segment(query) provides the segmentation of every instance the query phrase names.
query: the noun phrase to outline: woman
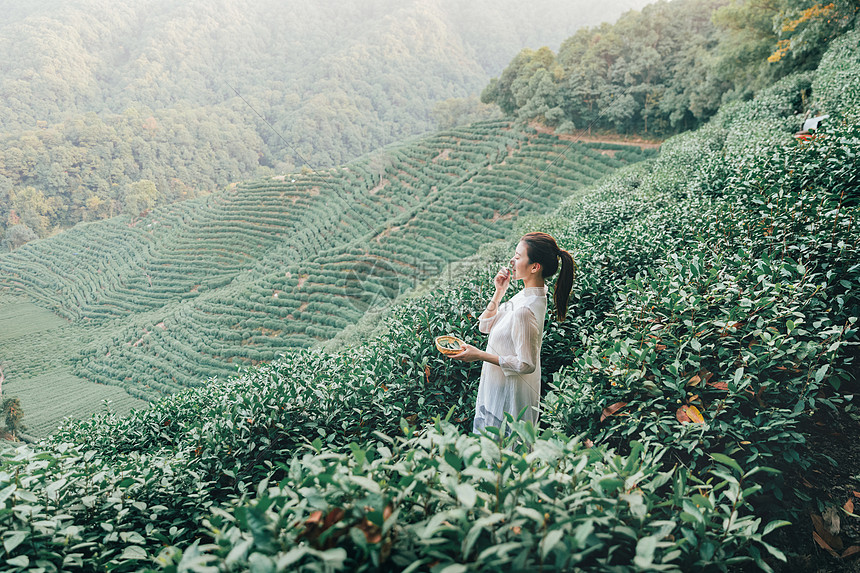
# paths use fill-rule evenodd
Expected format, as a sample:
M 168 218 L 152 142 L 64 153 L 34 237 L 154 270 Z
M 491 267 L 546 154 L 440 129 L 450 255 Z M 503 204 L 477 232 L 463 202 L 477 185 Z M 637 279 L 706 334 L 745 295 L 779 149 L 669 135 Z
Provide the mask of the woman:
M 478 432 L 489 426 L 500 427 L 505 413 L 510 413 L 515 419 L 525 407 L 522 419 L 538 426 L 541 374 L 540 365 L 540 353 L 547 302 L 545 280 L 555 274 L 560 264 L 561 269 L 553 295 L 554 313 L 559 321 L 564 320 L 576 266 L 571 255 L 558 247 L 553 237 L 545 233 L 534 232 L 522 237 L 510 262 L 510 269 L 502 268 L 495 277 L 495 293 L 479 320 L 479 331 L 489 335 L 487 351 L 482 351 L 471 345 L 461 345 L 461 352 L 450 357 L 467 362 L 482 360 L 483 364 L 472 431 Z M 524 288 L 507 302 L 499 305 L 512 280 L 523 280 Z

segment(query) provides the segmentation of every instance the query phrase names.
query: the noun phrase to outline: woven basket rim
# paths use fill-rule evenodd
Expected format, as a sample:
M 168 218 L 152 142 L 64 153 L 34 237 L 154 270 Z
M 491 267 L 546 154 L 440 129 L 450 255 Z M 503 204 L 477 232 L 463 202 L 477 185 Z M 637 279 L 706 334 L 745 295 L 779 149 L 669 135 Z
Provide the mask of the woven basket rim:
M 447 355 L 450 354 L 455 354 L 460 352 L 459 349 L 455 349 L 443 348 L 439 344 L 444 341 L 450 341 L 454 342 L 458 344 L 465 344 L 465 342 L 457 337 L 452 335 L 442 335 L 435 338 L 435 344 L 438 350 L 442 353 Z
M 438 342 L 442 340 L 448 339 L 453 340 L 460 342 L 464 342 L 462 340 L 457 337 L 453 335 L 440 335 L 442 336 L 437 336 L 435 340 Z

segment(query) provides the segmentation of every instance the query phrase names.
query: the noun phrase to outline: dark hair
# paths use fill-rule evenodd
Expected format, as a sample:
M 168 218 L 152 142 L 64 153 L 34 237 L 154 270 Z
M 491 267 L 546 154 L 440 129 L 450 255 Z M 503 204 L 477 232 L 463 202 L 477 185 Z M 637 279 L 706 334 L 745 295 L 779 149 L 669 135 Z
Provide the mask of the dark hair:
M 555 314 L 559 321 L 563 321 L 566 317 L 568 303 L 576 268 L 572 255 L 566 251 L 559 248 L 555 240 L 551 235 L 540 232 L 532 232 L 523 236 L 521 241 L 525 243 L 527 255 L 530 263 L 537 263 L 541 265 L 542 277 L 548 278 L 554 275 L 559 267 L 559 258 L 561 262 L 561 270 L 554 289 L 553 298 Z

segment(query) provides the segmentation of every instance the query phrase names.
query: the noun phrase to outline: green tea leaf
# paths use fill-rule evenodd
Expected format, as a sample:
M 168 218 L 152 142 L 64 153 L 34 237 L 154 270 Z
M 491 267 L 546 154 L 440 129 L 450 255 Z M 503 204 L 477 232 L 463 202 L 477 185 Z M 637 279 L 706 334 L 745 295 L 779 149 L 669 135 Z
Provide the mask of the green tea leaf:
M 547 534 L 542 540 L 540 544 L 541 558 L 546 560 L 547 556 L 560 541 L 564 535 L 564 531 L 561 529 L 554 529 L 547 533 Z

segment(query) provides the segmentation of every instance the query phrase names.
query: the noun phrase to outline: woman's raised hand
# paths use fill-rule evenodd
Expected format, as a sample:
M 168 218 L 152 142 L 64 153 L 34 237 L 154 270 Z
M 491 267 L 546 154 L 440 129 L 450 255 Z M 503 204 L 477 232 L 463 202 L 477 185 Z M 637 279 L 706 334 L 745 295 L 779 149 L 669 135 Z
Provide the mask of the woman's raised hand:
M 465 362 L 472 362 L 482 360 L 482 352 L 474 346 L 469 344 L 461 344 L 459 353 L 453 355 L 449 355 L 450 358 Z
M 494 282 L 496 289 L 503 291 L 507 289 L 510 283 L 511 276 L 510 275 L 510 269 L 507 267 L 502 267 L 495 277 Z

